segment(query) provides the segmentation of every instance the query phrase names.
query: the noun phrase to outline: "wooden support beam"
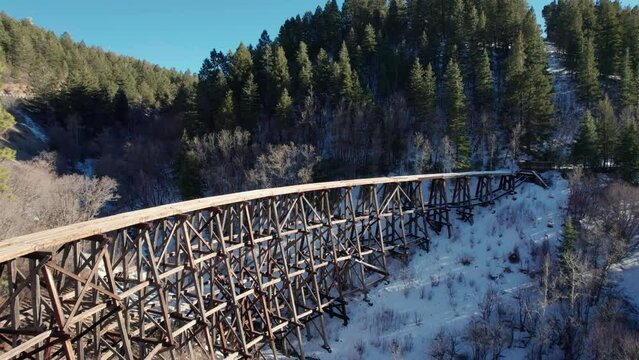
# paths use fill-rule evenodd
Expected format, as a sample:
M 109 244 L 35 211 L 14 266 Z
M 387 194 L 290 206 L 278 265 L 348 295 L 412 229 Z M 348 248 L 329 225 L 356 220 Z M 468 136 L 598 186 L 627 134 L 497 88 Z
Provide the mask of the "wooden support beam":
M 387 256 L 397 256 L 407 263 L 411 248 L 417 244 L 429 249 L 428 226 L 440 233 L 445 227 L 451 233 L 450 211 L 455 210 L 460 219 L 472 223 L 474 206 L 492 204 L 497 198 L 513 193 L 517 184 L 511 172 L 478 172 L 474 173 L 423 175 L 346 181 L 268 189 L 197 200 L 133 212 L 0 242 L 0 276 L 9 283 L 9 296 L 0 306 L 3 339 L 14 346 L 12 351 L 0 353 L 0 360 L 22 357 L 42 359 L 64 357 L 68 359 L 101 358 L 175 358 L 179 351 L 205 354 L 211 359 L 220 357 L 264 358 L 266 350 L 276 359 L 280 354 L 305 358 L 303 329 L 307 337 L 320 336 L 325 349 L 330 350 L 325 314 L 347 321 L 347 297 L 354 293 L 367 294 L 374 285 L 388 276 Z M 17 265 L 24 257 L 29 263 L 29 273 L 22 274 Z M 499 186 L 493 190 L 492 178 L 499 175 Z M 476 182 L 475 196 L 471 197 L 470 182 Z M 40 252 L 41 249 L 54 249 L 53 253 Z

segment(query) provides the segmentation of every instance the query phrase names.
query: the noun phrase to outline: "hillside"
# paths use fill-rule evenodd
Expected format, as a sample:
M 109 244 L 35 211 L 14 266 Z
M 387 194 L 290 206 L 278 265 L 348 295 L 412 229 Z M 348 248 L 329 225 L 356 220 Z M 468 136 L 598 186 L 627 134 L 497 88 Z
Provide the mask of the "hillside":
M 67 32 L 59 36 L 35 25 L 28 20 L 16 20 L 4 13 L 0 13 L 0 61 L 5 64 L 4 75 L 4 85 L 1 92 L 9 95 L 21 97 L 46 96 L 70 86 L 83 84 L 105 92 L 105 96 L 112 99 L 120 89 L 131 103 L 153 108 L 170 104 L 175 96 L 178 87 L 189 76 L 174 70 L 165 69 L 147 62 L 105 51 L 96 46 L 88 46 L 82 42 L 75 42 Z

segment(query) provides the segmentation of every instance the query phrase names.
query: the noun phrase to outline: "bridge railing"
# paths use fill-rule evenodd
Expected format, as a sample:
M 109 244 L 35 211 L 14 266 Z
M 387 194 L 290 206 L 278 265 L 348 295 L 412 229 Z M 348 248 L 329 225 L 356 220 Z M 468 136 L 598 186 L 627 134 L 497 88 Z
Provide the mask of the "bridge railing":
M 346 300 L 349 293 L 360 292 L 367 294 L 371 286 L 388 275 L 388 262 L 393 256 L 406 262 L 410 252 L 420 248 L 428 252 L 431 232 L 450 231 L 451 215 L 472 223 L 474 206 L 490 204 L 500 197 L 513 192 L 518 184 L 514 174 L 508 171 L 495 171 L 388 177 L 310 184 L 258 190 L 194 200 L 126 213 L 0 241 L 0 282 L 5 289 L 0 305 L 0 359 L 101 358 L 160 358 L 181 351 L 197 351 L 210 357 L 260 357 L 267 353 L 275 357 L 280 353 L 304 358 L 303 334 L 320 337 L 328 350 L 329 344 L 324 322 L 326 314 L 347 321 Z

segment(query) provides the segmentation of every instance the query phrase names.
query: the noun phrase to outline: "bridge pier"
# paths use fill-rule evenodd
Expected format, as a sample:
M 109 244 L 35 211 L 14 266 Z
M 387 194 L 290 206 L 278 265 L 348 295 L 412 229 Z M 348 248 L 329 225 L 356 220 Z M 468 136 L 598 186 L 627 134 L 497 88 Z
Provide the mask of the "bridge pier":
M 442 179 L 433 179 L 430 184 L 429 199 L 427 209 L 427 214 L 428 222 L 436 233 L 440 233 L 444 226 L 447 228 L 449 238 L 451 235 L 451 224 L 449 218 L 449 208 L 446 187 L 446 180 Z
M 455 178 L 455 185 L 454 189 L 452 202 L 453 206 L 457 208 L 456 210 L 460 220 L 473 224 L 473 212 L 472 199 L 470 193 L 470 179 L 466 177 Z
M 494 204 L 494 196 L 492 186 L 492 176 L 482 176 L 484 175 L 478 177 L 478 180 L 476 188 L 475 196 L 478 200 L 480 205 L 485 206 Z

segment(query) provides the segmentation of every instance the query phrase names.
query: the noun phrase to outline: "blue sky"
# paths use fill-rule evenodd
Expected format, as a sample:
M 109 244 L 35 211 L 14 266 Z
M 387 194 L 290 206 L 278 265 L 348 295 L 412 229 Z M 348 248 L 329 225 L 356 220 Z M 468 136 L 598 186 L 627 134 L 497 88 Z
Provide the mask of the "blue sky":
M 240 41 L 254 44 L 265 28 L 273 38 L 277 35 L 280 25 L 288 18 L 325 4 L 326 0 L 236 0 L 232 1 L 216 0 L 116 0 L 102 1 L 78 0 L 4 0 L 0 6 L 1 10 L 16 18 L 31 18 L 35 24 L 60 34 L 67 30 L 75 40 L 83 40 L 89 45 L 97 45 L 107 50 L 143 59 L 167 67 L 174 67 L 180 70 L 190 69 L 197 72 L 203 60 L 213 48 L 225 51 L 237 46 Z M 551 0 L 528 0 L 540 15 L 542 6 Z M 624 5 L 638 5 L 639 0 L 624 0 Z

